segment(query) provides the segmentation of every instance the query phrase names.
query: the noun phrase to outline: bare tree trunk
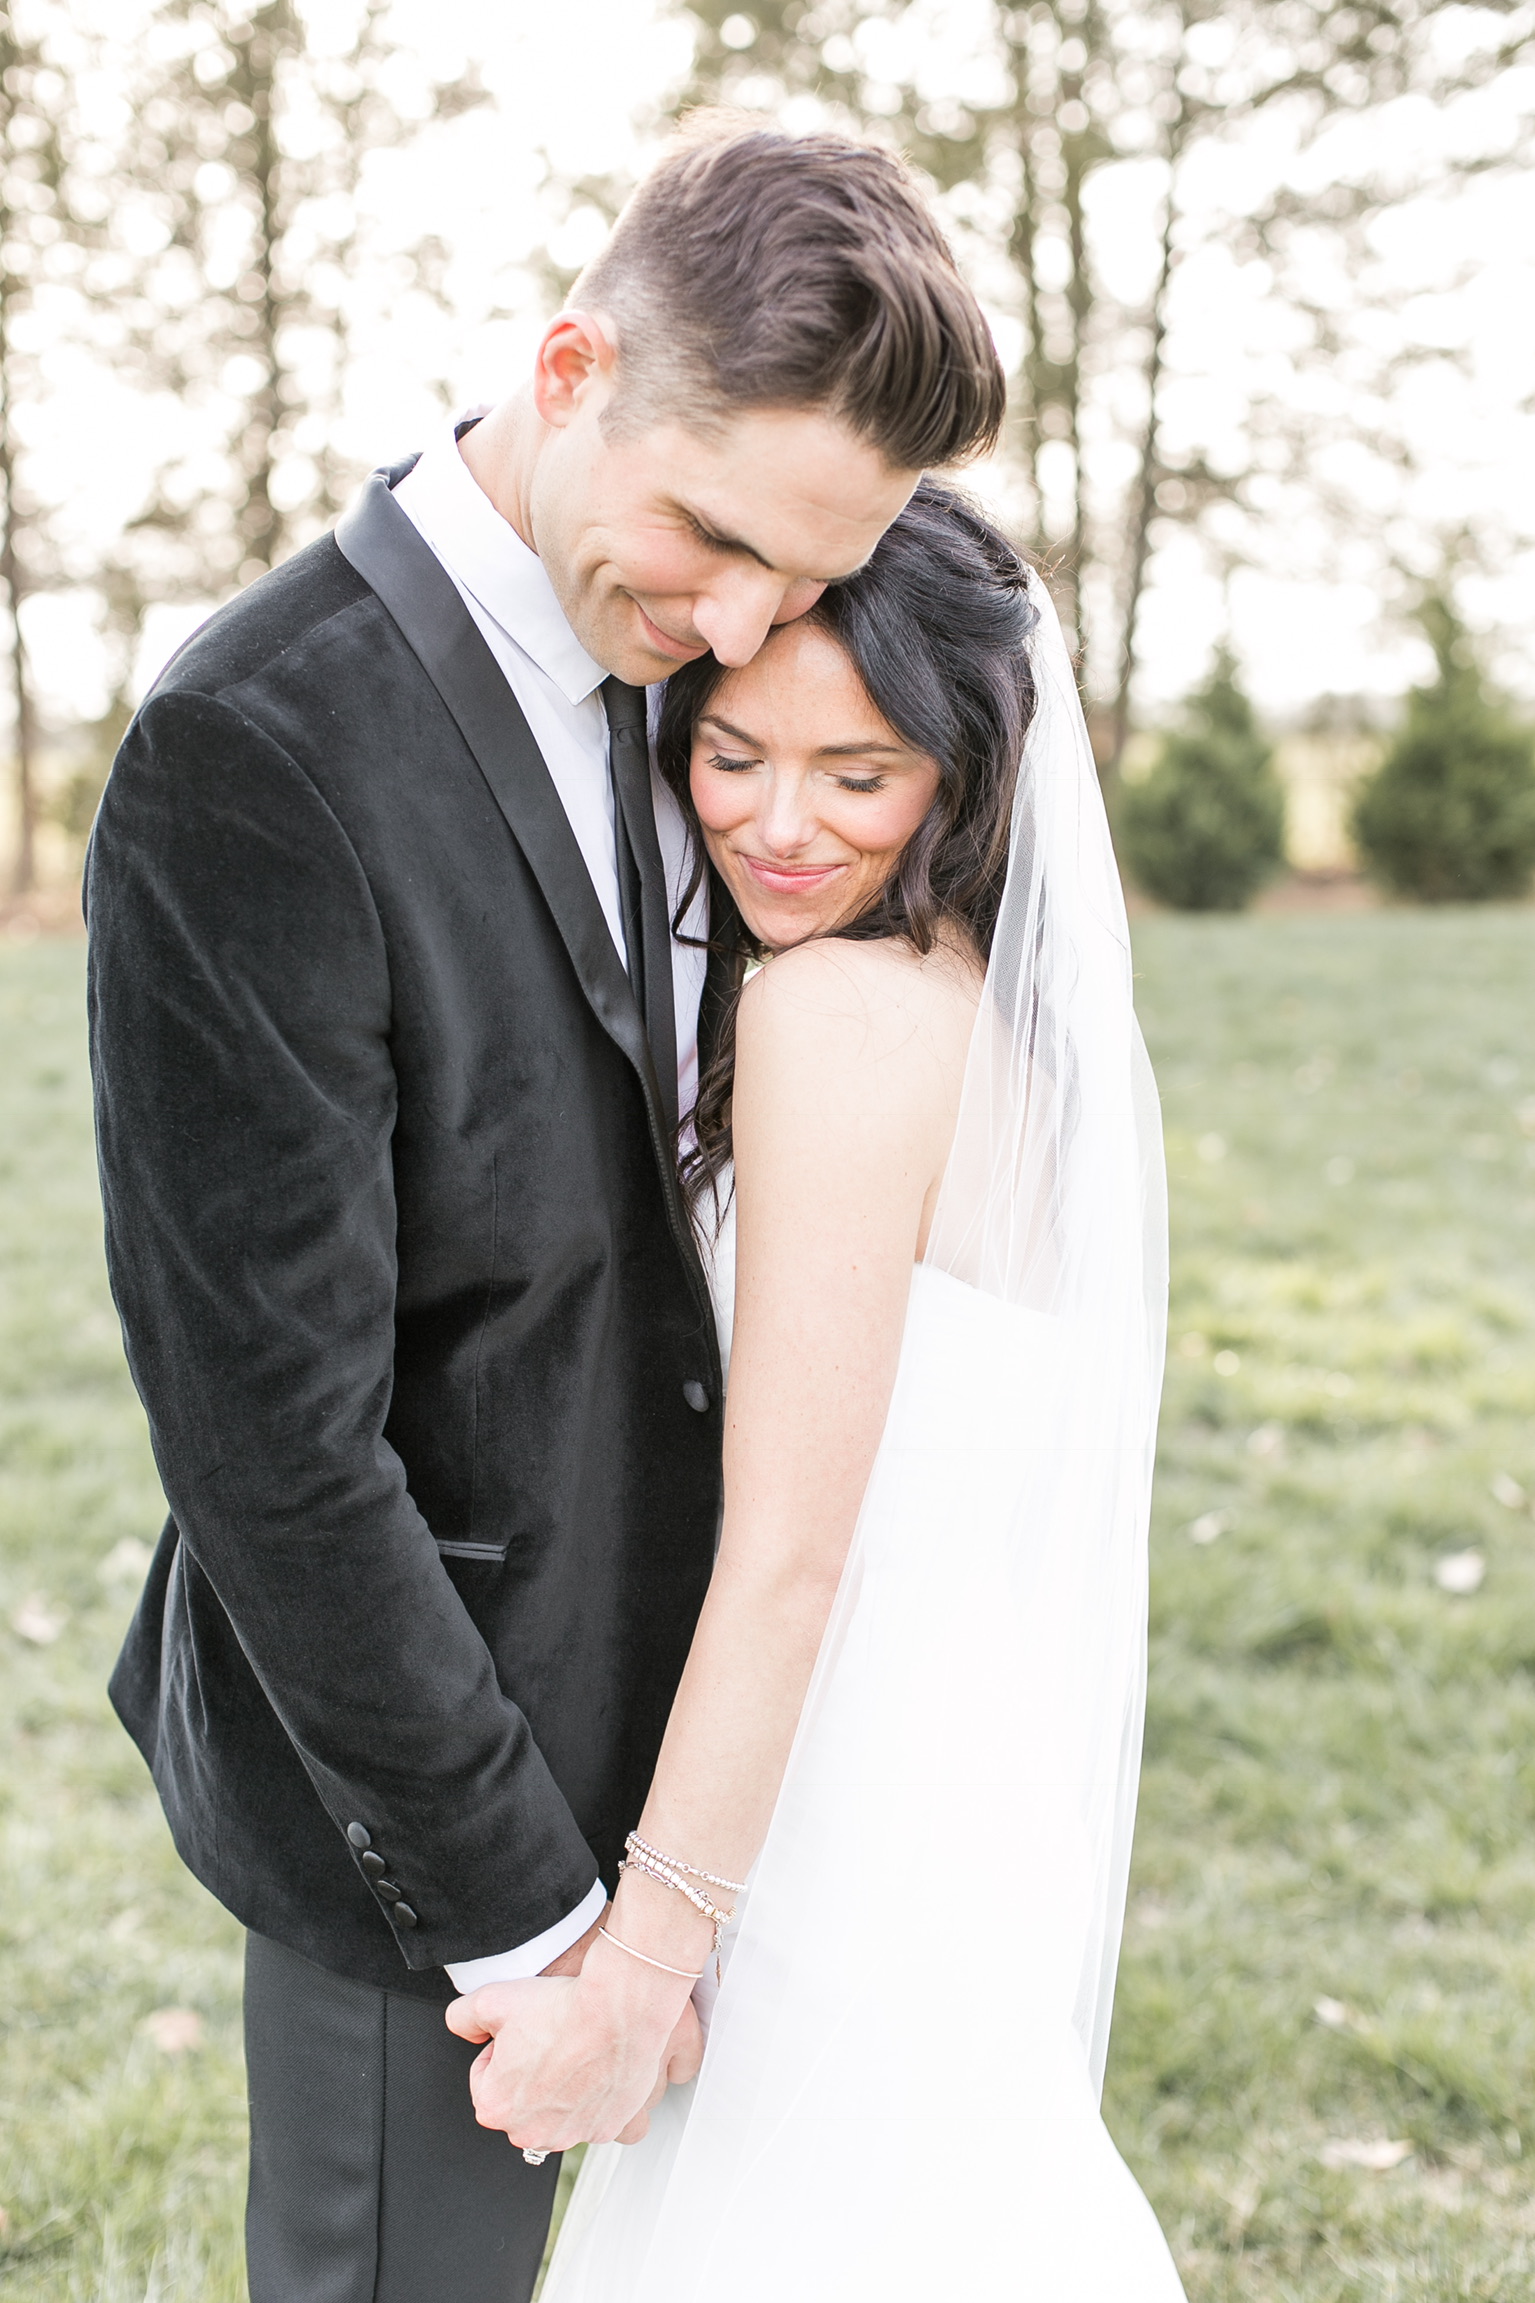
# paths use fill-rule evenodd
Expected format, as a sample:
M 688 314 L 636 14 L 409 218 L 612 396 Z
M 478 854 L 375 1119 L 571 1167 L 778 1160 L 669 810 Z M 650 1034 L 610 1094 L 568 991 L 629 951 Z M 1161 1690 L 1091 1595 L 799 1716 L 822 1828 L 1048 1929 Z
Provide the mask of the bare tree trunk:
M 1043 555 L 1046 543 L 1039 462 L 1043 436 L 1041 417 L 1044 400 L 1042 335 L 1043 329 L 1035 262 L 1035 220 L 1038 194 L 1033 181 L 1032 160 L 1026 140 L 1021 140 L 1022 195 L 1012 222 L 1009 252 L 1023 292 L 1027 347 L 1024 359 L 1026 405 L 1014 415 L 1028 469 L 1032 502 L 1035 548 Z
M 1066 173 L 1064 200 L 1067 216 L 1070 271 L 1066 297 L 1070 318 L 1070 354 L 1062 372 L 1060 396 L 1066 419 L 1065 439 L 1072 453 L 1071 527 L 1067 545 L 1068 584 L 1056 587 L 1057 602 L 1068 622 L 1081 685 L 1090 692 L 1088 659 L 1089 633 L 1083 602 L 1083 583 L 1088 544 L 1081 428 L 1084 336 L 1092 305 L 1083 206 L 1083 173 L 1078 137 L 1064 137 Z M 1079 100 L 1080 75 L 1062 75 L 1064 101 Z
M 1160 389 L 1165 357 L 1168 298 L 1174 263 L 1173 236 L 1176 217 L 1173 171 L 1170 166 L 1160 250 L 1159 270 L 1149 312 L 1150 335 L 1145 372 L 1147 403 L 1131 510 L 1130 545 L 1122 628 L 1119 671 L 1111 722 L 1111 744 L 1100 773 L 1106 790 L 1118 780 L 1129 733 L 1130 707 L 1135 669 L 1138 620 L 1150 553 L 1149 532 L 1155 513 L 1160 461 Z
M 1050 571 L 1051 587 L 1068 639 L 1079 660 L 1088 640 L 1082 602 L 1083 572 L 1091 549 L 1084 484 L 1081 427 L 1085 376 L 1084 355 L 1094 295 L 1082 197 L 1093 151 L 1079 128 L 1060 131 L 1045 117 L 1028 25 L 1020 12 L 999 8 L 997 22 L 1014 83 L 1006 134 L 1021 175 L 1009 228 L 1008 255 L 1019 290 L 1025 341 L 1013 434 L 1026 457 L 1034 512 L 1033 546 Z M 1047 444 L 1069 451 L 1073 463 L 1064 531 L 1053 535 L 1046 523 L 1042 465 Z M 1057 115 L 1081 104 L 1087 50 L 1060 68 L 1050 100 Z M 1066 272 L 1061 288 L 1040 289 L 1040 243 L 1059 238 L 1065 246 Z M 1048 0 L 1059 32 L 1072 41 L 1094 26 L 1061 13 L 1060 0 Z
M 263 369 L 263 381 L 251 401 L 251 418 L 246 445 L 246 501 L 241 513 L 246 566 L 274 567 L 284 554 L 286 522 L 271 496 L 277 436 L 285 413 L 279 337 L 285 315 L 276 269 L 284 222 L 277 122 L 278 74 L 282 56 L 296 45 L 299 34 L 286 0 L 271 1 L 233 35 L 243 68 L 234 82 L 255 120 L 251 174 L 257 202 L 256 242 L 251 263 L 259 293 L 252 301 L 258 323 L 250 347 Z
M 13 747 L 17 825 L 17 844 L 12 884 L 15 895 L 27 894 L 35 884 L 37 808 L 34 770 L 32 713 L 19 615 L 22 587 L 17 547 L 16 448 L 12 424 L 14 342 L 12 325 L 16 283 L 9 248 L 0 257 L 0 492 L 0 584 L 9 618 L 9 664 L 13 694 Z M 0 107 L 3 111 L 7 152 L 17 103 L 22 55 L 9 6 L 0 10 Z M 8 200 L 0 220 L 8 236 L 13 223 Z
M 11 891 L 18 896 L 28 893 L 35 884 L 38 809 L 35 770 L 36 729 L 20 615 L 24 589 L 18 554 L 19 519 L 16 507 L 15 450 L 11 419 L 9 318 L 8 297 L 0 285 L 0 491 L 4 491 L 0 515 L 0 584 L 9 621 L 9 663 L 13 700 L 13 737 L 17 818 L 17 847 Z

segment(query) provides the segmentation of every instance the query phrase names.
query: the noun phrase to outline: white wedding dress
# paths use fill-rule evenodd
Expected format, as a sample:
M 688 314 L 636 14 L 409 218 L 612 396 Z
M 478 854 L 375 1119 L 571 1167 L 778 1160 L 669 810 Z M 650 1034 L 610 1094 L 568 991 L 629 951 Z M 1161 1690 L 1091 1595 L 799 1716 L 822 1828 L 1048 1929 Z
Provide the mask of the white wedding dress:
M 1128 1861 L 1143 1708 L 1146 1513 L 1161 1348 L 1162 1226 L 1158 1130 L 1132 1014 L 1123 909 L 1065 651 L 1042 601 L 1038 710 L 1025 759 L 1009 884 L 933 1236 L 914 1279 L 889 1416 L 772 1822 L 729 1939 L 723 1988 L 703 1992 L 710 2033 L 700 2077 L 666 2097 L 643 2144 L 589 2149 L 549 2274 L 543 2303 L 1136 2303 L 1181 2303 L 1182 2286 L 1153 2213 L 1102 2125 L 1099 2097 Z M 722 1329 L 728 1344 L 733 1256 L 728 1222 L 714 1258 Z

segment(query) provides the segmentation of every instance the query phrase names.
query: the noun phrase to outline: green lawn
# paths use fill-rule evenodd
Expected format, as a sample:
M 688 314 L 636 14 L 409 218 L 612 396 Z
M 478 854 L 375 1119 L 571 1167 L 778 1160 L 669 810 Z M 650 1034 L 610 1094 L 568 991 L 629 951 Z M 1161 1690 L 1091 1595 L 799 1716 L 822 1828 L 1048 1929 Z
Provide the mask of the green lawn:
M 1110 2117 L 1167 2224 L 1198 2303 L 1467 2298 L 1526 2303 L 1535 2282 L 1535 1968 L 1535 1523 L 1518 1493 L 1535 1485 L 1535 910 L 1148 923 L 1136 935 L 1142 1007 L 1164 1090 L 1174 1219 L 1172 1338 L 1155 1527 L 1148 1762 L 1112 2069 Z M 1394 2171 L 1326 2163 L 1371 2140 L 1412 2146 Z M 1486 1568 L 1474 1595 L 1441 1589 L 1435 1570 L 1474 1551 Z
M 0 2002 L 0 2202 L 6 2211 L 0 2295 L 29 2303 L 228 2303 L 245 2293 L 239 2258 L 243 2085 L 239 2048 L 239 1931 L 176 1862 L 142 1763 L 108 1711 L 103 1683 L 143 1571 L 132 1547 L 152 1542 L 164 1511 L 105 1283 L 83 1038 L 83 946 L 63 941 L 0 949 L 0 1288 L 0 1643 L 5 1767 L 0 1793 L 0 1938 L 5 1986 Z M 167 2055 L 143 2025 L 164 2009 L 187 2009 L 203 2017 L 203 2044 Z M 40 1644 L 16 1634 L 17 1620 L 57 1636 Z
M 1173 1337 L 1155 1537 L 1152 1697 L 1142 1821 L 1110 2082 L 1110 2120 L 1169 2227 L 1195 2303 L 1526 2302 L 1535 2271 L 1535 1908 L 1535 1520 L 1515 1492 L 1535 1485 L 1535 909 L 1145 923 L 1136 930 L 1142 1009 L 1164 1088 L 1175 1215 Z M 237 1930 L 175 1864 L 138 1759 L 111 1721 L 100 1689 L 132 1598 L 135 1543 L 153 1538 L 160 1506 L 102 1277 L 81 1034 L 79 947 L 48 943 L 0 949 L 1 1181 L 0 1637 L 10 1766 L 4 1781 L 0 2296 L 8 2303 L 216 2303 L 237 2297 L 241 2136 Z M 1435 1571 L 1474 1552 L 1486 1571 L 1474 1593 L 1442 1589 Z M 200 2016 L 198 2043 L 166 2049 L 165 2010 Z M 1391 2169 L 1356 2164 L 1369 2144 L 1398 2146 Z

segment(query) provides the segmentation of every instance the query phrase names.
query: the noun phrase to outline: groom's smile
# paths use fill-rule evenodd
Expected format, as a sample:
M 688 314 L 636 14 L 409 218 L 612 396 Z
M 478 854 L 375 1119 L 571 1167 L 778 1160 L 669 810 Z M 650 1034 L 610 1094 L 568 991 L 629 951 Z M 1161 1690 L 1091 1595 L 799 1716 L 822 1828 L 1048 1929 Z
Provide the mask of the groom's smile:
M 646 641 L 659 656 L 672 658 L 675 663 L 691 662 L 708 652 L 707 643 L 701 639 L 685 640 L 665 632 L 645 612 L 638 601 L 630 596 Z

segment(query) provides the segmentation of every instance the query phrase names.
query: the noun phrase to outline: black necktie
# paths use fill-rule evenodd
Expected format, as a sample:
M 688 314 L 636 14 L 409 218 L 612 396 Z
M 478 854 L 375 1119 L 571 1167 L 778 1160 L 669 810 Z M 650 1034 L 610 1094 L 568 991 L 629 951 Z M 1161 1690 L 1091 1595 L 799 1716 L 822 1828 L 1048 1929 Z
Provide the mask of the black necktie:
M 615 832 L 621 905 L 631 981 L 645 1023 L 667 1125 L 674 1131 L 677 1125 L 677 1061 L 668 900 L 651 795 L 645 692 L 611 676 L 601 686 L 610 730 L 610 769 L 615 799 Z

